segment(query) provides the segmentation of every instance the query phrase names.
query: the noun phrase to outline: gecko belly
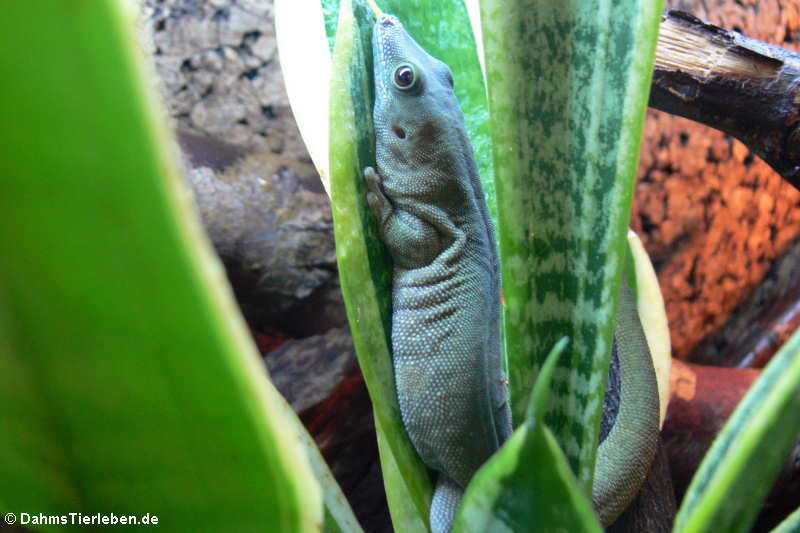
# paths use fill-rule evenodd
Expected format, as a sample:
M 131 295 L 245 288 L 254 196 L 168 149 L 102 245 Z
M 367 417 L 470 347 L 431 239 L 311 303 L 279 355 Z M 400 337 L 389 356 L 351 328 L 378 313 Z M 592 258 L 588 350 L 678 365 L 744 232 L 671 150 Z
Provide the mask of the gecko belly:
M 485 292 L 476 289 L 487 282 L 476 267 L 470 276 L 462 265 L 457 276 L 446 276 L 434 285 L 419 286 L 420 272 L 396 273 L 393 293 L 392 342 L 397 393 L 404 424 L 411 440 L 420 456 L 429 468 L 446 473 L 462 486 L 466 485 L 473 474 L 499 446 L 493 418 L 492 400 L 490 396 L 487 338 L 490 325 L 485 312 L 488 303 L 480 295 Z

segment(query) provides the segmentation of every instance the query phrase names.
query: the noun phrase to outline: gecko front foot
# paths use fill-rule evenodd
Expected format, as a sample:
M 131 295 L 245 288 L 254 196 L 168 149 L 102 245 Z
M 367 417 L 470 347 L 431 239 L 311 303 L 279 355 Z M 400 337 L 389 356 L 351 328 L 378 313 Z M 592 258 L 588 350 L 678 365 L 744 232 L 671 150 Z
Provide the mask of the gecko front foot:
M 377 171 L 372 167 L 366 167 L 364 170 L 364 178 L 368 189 L 367 196 L 367 203 L 374 214 L 378 219 L 382 227 L 385 224 L 391 213 L 392 208 L 391 204 L 384 194 L 381 185 L 381 178 Z

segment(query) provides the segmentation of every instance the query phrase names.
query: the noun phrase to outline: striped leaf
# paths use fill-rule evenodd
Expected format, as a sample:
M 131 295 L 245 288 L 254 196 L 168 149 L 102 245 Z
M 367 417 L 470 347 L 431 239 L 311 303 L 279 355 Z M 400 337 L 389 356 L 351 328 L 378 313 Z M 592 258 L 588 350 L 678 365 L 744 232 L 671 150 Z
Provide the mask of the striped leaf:
M 606 377 L 608 371 L 620 274 L 625 258 L 625 242 L 644 115 L 647 103 L 661 3 L 638 0 L 586 0 L 575 2 L 481 0 L 481 8 L 494 152 L 506 312 L 507 339 L 514 418 L 518 424 L 523 417 L 529 391 L 549 349 L 561 336 L 573 339 L 555 374 L 547 420 L 585 490 L 591 487 Z
M 594 513 L 590 502 L 581 489 L 553 435 L 542 421 L 550 391 L 553 371 L 568 342 L 563 338 L 552 350 L 536 382 L 525 421 L 494 456 L 477 472 L 467 489 L 454 526 L 454 533 L 481 533 L 487 531 L 534 531 L 582 533 L 601 533 L 602 528 Z
M 676 518 L 674 532 L 679 533 L 696 533 L 703 532 L 728 533 L 749 531 L 763 502 L 793 447 L 800 432 L 800 331 L 797 331 L 774 357 L 737 407 L 705 456 L 686 493 Z

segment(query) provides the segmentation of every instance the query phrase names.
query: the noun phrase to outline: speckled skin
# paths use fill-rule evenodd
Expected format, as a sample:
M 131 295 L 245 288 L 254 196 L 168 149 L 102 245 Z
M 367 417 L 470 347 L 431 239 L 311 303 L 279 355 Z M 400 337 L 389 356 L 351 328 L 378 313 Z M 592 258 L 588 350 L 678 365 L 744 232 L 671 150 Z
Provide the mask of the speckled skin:
M 373 43 L 376 95 L 374 118 L 378 171 L 368 166 L 363 173 L 368 187 L 367 201 L 377 217 L 383 239 L 394 259 L 393 283 L 392 348 L 398 399 L 407 434 L 426 465 L 439 473 L 431 510 L 431 527 L 435 533 L 449 531 L 464 489 L 473 475 L 511 433 L 511 417 L 508 401 L 508 384 L 503 372 L 500 330 L 500 268 L 495 238 L 473 152 L 453 88 L 453 79 L 448 66 L 426 53 L 408 34 L 397 19 L 384 14 L 375 25 Z M 399 67 L 411 65 L 413 83 L 404 89 L 394 81 Z
M 618 366 L 618 379 L 615 387 L 614 380 L 610 379 L 604 406 L 605 410 L 617 407 L 610 427 L 602 428 L 607 435 L 600 445 L 598 451 L 592 495 L 593 506 L 604 526 L 612 524 L 627 507 L 638 492 L 651 466 L 656 451 L 659 431 L 659 397 L 655 373 L 647 341 L 639 318 L 635 300 L 626 276 L 622 278 L 614 338 L 614 353 Z M 609 395 L 618 394 L 617 400 L 610 402 Z

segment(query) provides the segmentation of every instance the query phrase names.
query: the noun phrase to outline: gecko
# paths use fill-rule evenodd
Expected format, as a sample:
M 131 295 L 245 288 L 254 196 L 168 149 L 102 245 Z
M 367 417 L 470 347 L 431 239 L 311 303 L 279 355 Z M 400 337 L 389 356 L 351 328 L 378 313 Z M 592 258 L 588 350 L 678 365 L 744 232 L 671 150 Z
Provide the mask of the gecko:
M 393 261 L 391 341 L 396 393 L 403 423 L 413 446 L 427 467 L 438 473 L 430 511 L 430 526 L 433 533 L 449 533 L 466 486 L 478 469 L 512 433 L 508 380 L 503 368 L 501 329 L 501 277 L 497 243 L 474 154 L 454 90 L 454 79 L 448 65 L 428 54 L 410 35 L 396 17 L 384 14 L 378 18 L 373 31 L 375 102 L 373 113 L 377 168 L 364 168 L 368 205 L 378 221 L 379 233 Z M 606 448 L 629 451 L 638 442 L 627 442 L 630 433 L 607 428 Z M 608 498 L 619 508 L 619 483 L 602 488 L 600 504 L 608 507 Z M 631 367 L 620 357 L 623 388 Z M 622 480 L 630 493 L 630 475 Z

